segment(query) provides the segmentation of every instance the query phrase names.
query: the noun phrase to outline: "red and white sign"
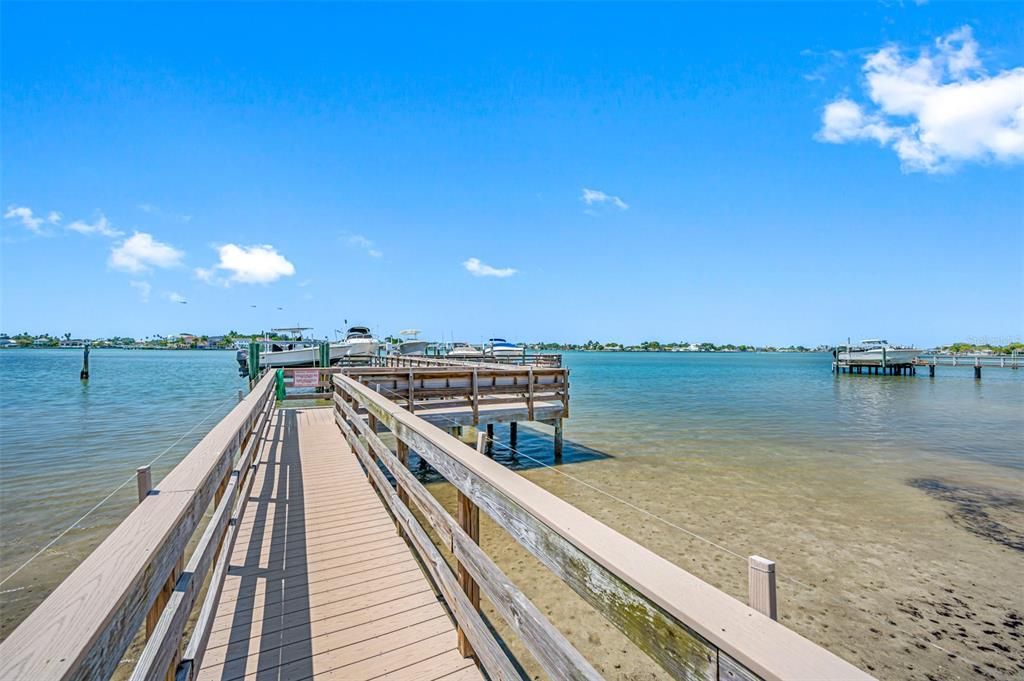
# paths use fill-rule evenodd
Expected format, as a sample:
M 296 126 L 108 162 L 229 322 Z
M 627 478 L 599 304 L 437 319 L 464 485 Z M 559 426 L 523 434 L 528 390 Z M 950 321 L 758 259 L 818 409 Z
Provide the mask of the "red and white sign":
M 307 369 L 294 369 L 292 387 L 299 388 L 317 387 L 319 384 L 320 369 L 316 368 L 311 368 Z

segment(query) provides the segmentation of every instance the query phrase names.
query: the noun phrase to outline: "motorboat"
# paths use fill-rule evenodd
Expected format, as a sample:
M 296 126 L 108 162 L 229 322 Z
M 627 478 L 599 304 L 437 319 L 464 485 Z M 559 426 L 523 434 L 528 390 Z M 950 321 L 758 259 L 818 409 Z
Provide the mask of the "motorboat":
M 867 339 L 860 341 L 859 345 L 848 345 L 836 347 L 836 355 L 838 359 L 857 362 L 876 362 L 888 364 L 908 364 L 922 353 L 921 349 L 906 346 L 892 345 L 883 339 Z
M 332 361 L 336 359 L 360 357 L 372 357 L 377 355 L 381 346 L 381 342 L 373 337 L 368 327 L 362 326 L 352 326 L 347 330 L 344 341 L 332 344 L 330 357 Z
M 488 340 L 486 347 L 486 353 L 491 356 L 496 358 L 519 357 L 523 355 L 524 349 L 501 338 L 493 338 Z
M 399 332 L 399 335 L 403 337 L 396 347 L 399 354 L 409 356 L 422 356 L 426 354 L 427 349 L 433 344 L 429 341 L 418 340 L 419 330 L 415 329 L 406 329 Z
M 310 327 L 289 327 L 271 329 L 276 334 L 287 334 L 288 337 L 281 339 L 262 339 L 255 341 L 260 347 L 260 368 L 269 368 L 314 366 L 318 359 L 319 346 L 322 341 L 302 337 L 303 332 L 310 330 Z M 243 372 L 248 366 L 249 343 L 237 342 L 236 360 Z
M 483 351 L 476 347 L 464 342 L 452 342 L 446 354 L 447 357 L 456 358 L 479 358 L 484 356 Z

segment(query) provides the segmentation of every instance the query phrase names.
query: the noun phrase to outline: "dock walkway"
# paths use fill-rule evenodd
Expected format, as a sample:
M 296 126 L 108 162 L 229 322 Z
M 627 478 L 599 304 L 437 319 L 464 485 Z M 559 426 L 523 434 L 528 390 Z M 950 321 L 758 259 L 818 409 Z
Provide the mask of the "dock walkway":
M 198 679 L 205 681 L 221 681 L 268 678 L 317 679 L 482 679 L 474 661 L 459 654 L 455 627 L 365 475 L 355 455 L 340 434 L 331 409 L 277 409 L 267 432 L 250 499 L 242 519 Z

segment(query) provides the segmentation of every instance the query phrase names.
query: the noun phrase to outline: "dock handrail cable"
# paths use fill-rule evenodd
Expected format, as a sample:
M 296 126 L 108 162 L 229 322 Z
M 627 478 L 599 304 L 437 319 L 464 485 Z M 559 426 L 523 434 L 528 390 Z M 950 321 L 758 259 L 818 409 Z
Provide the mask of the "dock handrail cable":
M 115 488 L 81 516 L 63 530 L 23 563 L 0 581 L 0 586 L 2 586 L 55 544 L 80 523 L 101 507 L 127 485 L 136 480 L 137 475 L 133 474 Z M 215 414 L 219 411 L 222 406 L 237 398 L 233 396 L 220 402 L 200 421 L 195 424 L 187 431 L 180 436 L 171 444 L 145 465 L 150 466 L 158 461 Z
M 697 533 L 670 521 L 646 509 L 621 498 L 595 485 L 563 471 L 559 468 L 520 451 L 506 444 L 492 439 L 491 443 L 535 463 L 617 502 L 718 549 L 736 558 L 747 561 L 747 557 Z M 928 639 L 916 635 L 893 625 L 895 630 L 913 640 L 920 641 L 946 654 L 960 659 L 969 664 L 977 664 L 970 659 L 961 654 L 947 649 Z M 850 603 L 830 594 L 825 594 L 814 587 L 783 573 L 776 575 L 784 580 L 802 587 L 814 593 L 825 596 L 834 604 L 849 608 Z M 388 392 L 400 399 L 405 399 L 405 396 L 381 385 L 373 385 L 374 389 Z M 461 428 L 462 424 L 443 414 L 436 414 L 453 425 Z

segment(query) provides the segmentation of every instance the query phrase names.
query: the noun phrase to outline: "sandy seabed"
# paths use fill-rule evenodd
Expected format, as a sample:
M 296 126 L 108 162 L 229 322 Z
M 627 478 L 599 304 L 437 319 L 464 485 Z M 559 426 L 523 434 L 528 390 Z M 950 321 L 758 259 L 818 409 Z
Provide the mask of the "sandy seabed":
M 945 468 L 941 459 L 925 457 L 907 464 L 867 457 L 852 460 L 825 459 L 812 466 L 748 459 L 627 456 L 561 466 L 558 470 L 610 492 L 664 520 L 710 539 L 740 555 L 733 555 L 600 494 L 548 467 L 521 471 L 524 476 L 686 570 L 739 599 L 746 600 L 746 555 L 758 554 L 777 561 L 779 622 L 881 679 L 1024 679 L 1024 473 L 985 464 L 956 464 L 956 481 L 934 475 Z M 481 515 L 481 544 L 501 568 L 607 678 L 627 680 L 667 678 L 666 674 L 500 528 Z M 484 606 L 493 624 L 532 677 L 543 678 L 532 659 L 489 606 Z M 443 482 L 429 488 L 454 513 L 455 490 Z

